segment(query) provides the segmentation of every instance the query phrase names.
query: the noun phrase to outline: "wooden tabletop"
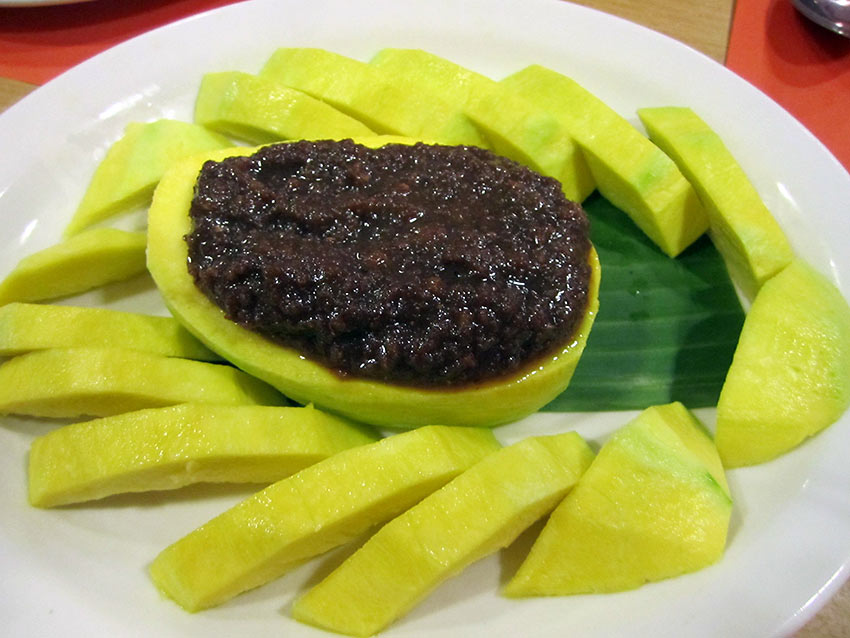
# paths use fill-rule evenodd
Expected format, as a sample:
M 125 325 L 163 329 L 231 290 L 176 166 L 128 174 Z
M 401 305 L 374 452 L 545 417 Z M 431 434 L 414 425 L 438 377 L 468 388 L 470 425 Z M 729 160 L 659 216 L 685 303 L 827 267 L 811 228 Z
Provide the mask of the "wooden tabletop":
M 574 0 L 576 3 L 604 11 L 643 25 L 670 36 L 708 55 L 722 64 L 725 59 L 734 4 L 734 0 L 680 0 L 673 2 L 669 0 Z M 850 583 L 847 583 L 808 625 L 795 634 L 793 638 L 840 638 L 850 636 Z M 37 85 L 0 77 L 0 111 L 15 103 L 28 93 L 35 89 Z M 754 637 L 729 637 L 734 638 L 758 638 Z
M 0 77 L 0 112 L 4 110 L 19 100 L 27 94 L 36 88 L 36 85 L 8 78 L 4 78 Z

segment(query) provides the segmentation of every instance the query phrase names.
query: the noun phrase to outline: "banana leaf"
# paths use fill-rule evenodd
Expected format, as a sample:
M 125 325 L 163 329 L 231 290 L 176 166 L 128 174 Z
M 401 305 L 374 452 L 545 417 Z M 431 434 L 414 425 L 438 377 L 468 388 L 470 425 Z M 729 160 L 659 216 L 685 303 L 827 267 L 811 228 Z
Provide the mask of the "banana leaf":
M 744 318 L 744 310 L 721 257 L 707 236 L 702 237 L 676 259 L 671 259 L 656 248 L 626 215 L 595 192 L 584 204 L 591 221 L 591 235 L 602 265 L 599 312 L 583 355 L 568 389 L 546 406 L 544 411 L 597 411 L 642 409 L 652 405 L 680 401 L 689 408 L 715 406 L 736 346 Z

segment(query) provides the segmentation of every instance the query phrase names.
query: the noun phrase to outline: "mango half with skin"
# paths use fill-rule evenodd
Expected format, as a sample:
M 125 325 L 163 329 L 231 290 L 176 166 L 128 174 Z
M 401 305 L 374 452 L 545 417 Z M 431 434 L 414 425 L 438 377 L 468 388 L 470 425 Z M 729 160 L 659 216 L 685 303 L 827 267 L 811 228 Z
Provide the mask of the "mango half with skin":
M 539 409 L 567 387 L 583 350 L 597 312 L 600 269 L 596 253 L 592 249 L 589 257 L 592 267 L 587 309 L 574 334 L 544 359 L 537 359 L 512 375 L 454 389 L 413 387 L 340 376 L 333 370 L 306 358 L 296 350 L 275 344 L 258 334 L 245 329 L 226 318 L 223 312 L 198 289 L 187 268 L 188 249 L 183 237 L 193 230 L 189 210 L 197 177 L 204 161 L 251 154 L 257 148 L 237 148 L 216 151 L 176 163 L 162 179 L 155 193 L 148 220 L 148 268 L 172 314 L 211 349 L 243 370 L 265 381 L 299 403 L 313 403 L 318 407 L 356 420 L 387 427 L 408 428 L 431 424 L 489 427 L 517 420 Z M 403 141 L 397 137 L 379 137 L 355 140 L 373 147 Z

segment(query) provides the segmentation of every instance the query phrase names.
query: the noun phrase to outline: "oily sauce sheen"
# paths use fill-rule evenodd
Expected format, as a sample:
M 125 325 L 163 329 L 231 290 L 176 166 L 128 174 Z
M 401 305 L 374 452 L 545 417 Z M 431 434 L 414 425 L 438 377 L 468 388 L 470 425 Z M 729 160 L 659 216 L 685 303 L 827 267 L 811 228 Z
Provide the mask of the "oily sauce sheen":
M 348 140 L 282 143 L 260 149 L 253 155 L 206 163 L 200 173 L 190 213 L 195 227 L 188 236 L 189 270 L 200 290 L 237 323 L 345 375 L 410 385 L 432 386 L 463 385 L 507 375 L 568 341 L 586 310 L 590 272 L 588 222 L 582 207 L 564 198 L 558 182 L 481 148 L 397 143 L 373 150 Z

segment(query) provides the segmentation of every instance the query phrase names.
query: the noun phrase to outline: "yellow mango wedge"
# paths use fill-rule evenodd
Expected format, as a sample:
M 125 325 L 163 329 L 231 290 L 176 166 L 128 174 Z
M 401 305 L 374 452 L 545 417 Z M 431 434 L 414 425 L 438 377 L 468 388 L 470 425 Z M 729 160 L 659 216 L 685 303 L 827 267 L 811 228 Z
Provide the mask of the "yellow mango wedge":
M 488 146 L 498 153 L 559 181 L 567 198 L 581 203 L 594 189 L 595 184 L 583 155 L 568 131 L 550 114 L 518 92 L 479 73 L 423 50 L 386 48 L 380 51 L 369 63 L 394 78 L 409 93 L 425 100 L 425 90 L 442 95 L 449 101 L 455 103 L 478 129 Z
M 203 159 L 191 158 L 172 167 L 157 188 L 149 215 L 148 268 L 173 315 L 195 335 L 233 364 L 278 388 L 287 396 L 300 403 L 310 403 L 359 421 L 395 428 L 435 424 L 492 426 L 517 420 L 540 408 L 566 388 L 583 351 L 597 313 L 601 268 L 595 250 L 589 256 L 591 271 L 588 308 L 573 336 L 548 358 L 531 364 L 516 375 L 449 391 L 383 383 L 342 376 L 317 363 L 306 359 L 294 350 L 273 344 L 268 340 L 235 324 L 198 289 L 186 268 L 187 246 L 182 237 L 192 229 L 188 212 L 195 181 Z M 209 159 L 220 160 L 225 157 L 251 153 L 253 149 L 242 147 L 212 154 Z M 373 146 L 404 140 L 399 138 L 380 136 L 354 141 Z
M 850 405 L 850 306 L 839 290 L 825 277 L 798 258 L 761 287 L 746 317 L 740 339 L 718 401 L 716 439 L 719 454 L 727 467 L 751 465 L 770 460 L 790 450 L 837 420 Z
M 474 562 L 510 544 L 524 530 L 555 507 L 591 463 L 594 454 L 578 434 L 570 433 L 529 438 L 490 455 L 404 513 L 389 522 L 334 571 L 297 600 L 292 610 L 295 619 L 330 631 L 357 636 L 370 636 L 382 630 L 417 604 L 440 584 Z
M 114 282 L 125 280 L 146 271 L 145 249 L 147 240 L 145 232 L 130 232 L 109 228 L 99 228 L 86 231 L 23 258 L 0 284 L 0 306 L 14 301 L 25 302 L 49 300 L 81 293 Z
M 230 366 L 162 356 L 120 348 L 61 348 L 33 352 L 13 358 L 0 365 L 0 414 L 15 414 L 44 417 L 69 418 L 84 416 L 107 416 L 147 408 L 194 402 L 230 405 L 279 405 L 285 401 L 279 393 L 264 383 Z
M 345 449 L 373 442 L 377 437 L 375 433 L 311 407 L 221 406 L 197 404 L 183 404 L 171 407 L 147 409 L 61 427 L 32 441 L 29 458 L 29 501 L 35 507 L 52 507 L 93 500 L 120 493 L 169 490 L 200 482 L 231 483 L 272 483 Z
M 571 78 L 540 65 L 531 65 L 502 80 L 501 84 L 525 96 L 527 100 L 553 114 L 581 147 L 599 191 L 607 199 L 626 213 L 645 234 L 667 255 L 675 257 L 706 231 L 708 224 L 706 213 L 694 189 L 673 161 L 629 122 L 600 99 Z
M 122 137 L 112 145 L 96 169 L 89 185 L 75 213 L 64 232 L 67 238 L 86 228 L 148 201 L 156 184 L 167 167 L 174 161 L 195 154 L 233 145 L 226 138 L 195 124 L 169 119 L 162 119 L 146 123 L 135 122 L 128 124 Z
M 361 121 L 376 133 L 404 136 L 446 144 L 464 144 L 483 146 L 483 140 L 476 129 L 454 104 L 447 101 L 436 91 L 424 96 L 411 94 L 400 87 L 395 77 L 364 62 L 322 49 L 293 47 L 277 49 L 260 71 L 260 76 L 304 92 Z
M 306 94 L 261 77 L 241 72 L 208 73 L 203 77 L 196 101 L 194 115 L 195 122 L 221 133 L 256 144 L 295 139 L 341 139 L 374 135 L 373 131 L 364 124 L 329 105 Z
M 752 300 L 763 283 L 790 263 L 794 256 L 790 243 L 744 171 L 716 132 L 709 127 L 692 109 L 684 107 L 639 108 L 638 114 L 653 141 L 672 158 L 695 188 L 708 213 L 710 236 L 724 259 L 732 277 Z
M 212 520 L 167 548 L 151 563 L 150 574 L 156 586 L 185 609 L 194 611 L 220 604 L 245 591 L 267 583 L 303 561 L 356 538 L 373 526 L 394 517 L 500 447 L 490 430 L 460 427 L 427 426 L 388 437 L 378 442 L 344 451 L 274 484 Z
M 104 347 L 133 349 L 160 355 L 211 361 L 221 360 L 219 356 L 208 349 L 171 317 L 154 316 L 100 308 L 14 302 L 0 307 L 0 356 L 14 356 L 37 350 L 74 347 Z
M 506 586 L 503 593 L 512 597 L 611 592 L 635 588 L 644 584 L 698 570 L 717 561 L 724 551 L 732 506 L 721 463 L 709 434 L 680 403 L 650 407 L 610 437 L 577 485 L 552 514 L 523 564 Z

